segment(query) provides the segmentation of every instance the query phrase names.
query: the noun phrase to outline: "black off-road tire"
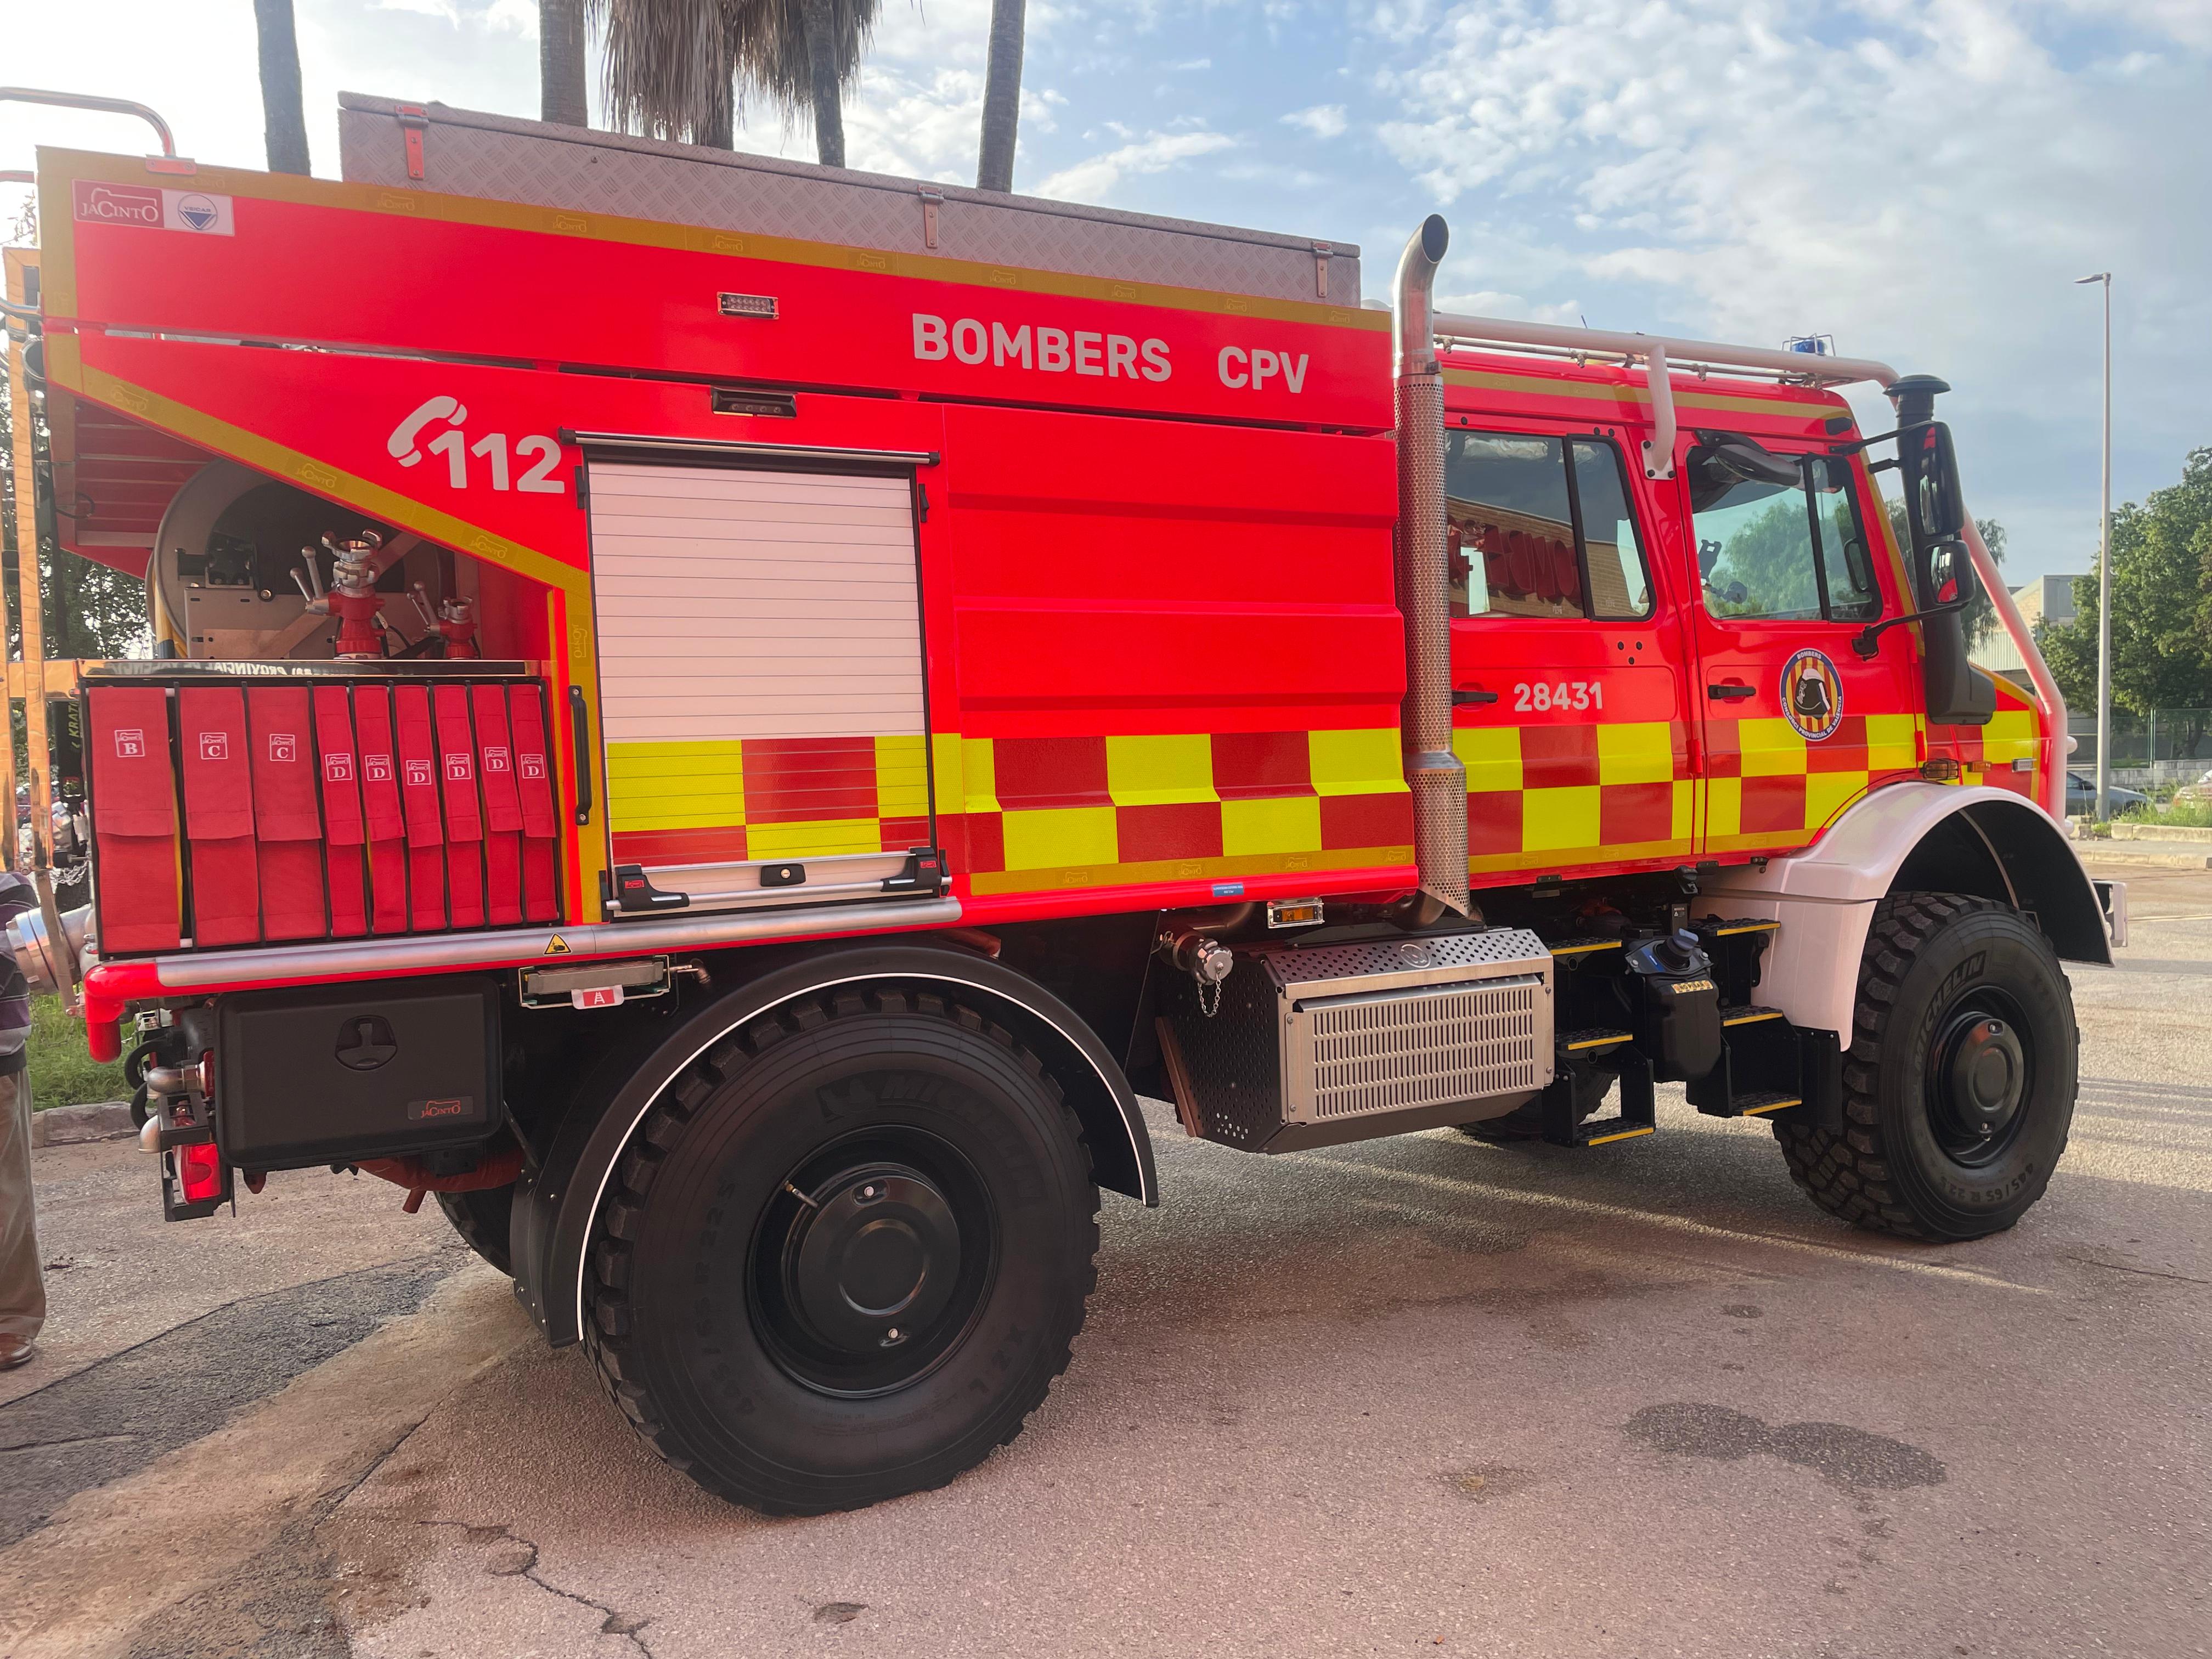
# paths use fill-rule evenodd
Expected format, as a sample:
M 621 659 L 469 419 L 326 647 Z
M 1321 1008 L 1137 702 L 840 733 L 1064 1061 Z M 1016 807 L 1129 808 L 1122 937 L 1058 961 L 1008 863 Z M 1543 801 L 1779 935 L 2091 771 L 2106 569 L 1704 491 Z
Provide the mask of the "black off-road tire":
M 514 1184 L 502 1187 L 435 1194 L 438 1203 L 456 1232 L 478 1256 L 503 1274 L 512 1277 L 510 1233 Z
M 1850 1044 L 1843 1061 L 1844 1130 L 1840 1133 L 1781 1121 L 1771 1125 L 1796 1182 L 1822 1210 L 1870 1230 L 1933 1242 L 1967 1241 L 2011 1227 L 2042 1195 L 2067 1141 L 2077 1088 L 2078 1036 L 2069 986 L 2050 943 L 2021 912 L 1991 901 L 1954 895 L 1908 892 L 1889 896 L 1876 904 L 1863 957 Z M 2008 1015 L 2026 1058 L 2016 1121 L 1986 1149 L 1947 1150 L 1940 1077 L 1944 1036 L 1978 1000 Z
M 594 1224 L 585 1339 L 607 1391 L 648 1445 L 712 1493 L 770 1515 L 815 1514 L 855 1508 L 945 1484 L 1015 1437 L 1068 1362 L 1095 1280 L 1097 1193 L 1079 1122 L 1038 1058 L 981 1012 L 934 993 L 892 986 L 830 991 L 757 1018 L 720 1041 L 665 1088 L 625 1150 Z M 940 1187 L 959 1242 L 938 1283 L 955 1285 L 949 1304 L 880 1340 L 822 1341 L 821 1303 L 791 1291 L 815 1236 L 874 1192 L 855 1171 L 908 1167 Z M 851 1261 L 859 1232 L 841 1235 L 839 1261 Z M 835 1295 L 850 1297 L 855 1279 L 831 1277 Z M 925 1282 L 947 1258 L 922 1253 Z

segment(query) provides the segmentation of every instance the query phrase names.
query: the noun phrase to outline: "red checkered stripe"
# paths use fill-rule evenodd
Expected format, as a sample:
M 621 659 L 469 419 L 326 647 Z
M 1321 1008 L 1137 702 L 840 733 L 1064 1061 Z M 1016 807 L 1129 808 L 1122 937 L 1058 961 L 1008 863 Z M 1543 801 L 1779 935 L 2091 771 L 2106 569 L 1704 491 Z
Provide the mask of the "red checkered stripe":
M 1565 870 L 1576 865 L 1680 856 L 1694 849 L 1695 787 L 1684 727 L 1679 721 L 1610 721 L 1519 726 L 1471 726 L 1455 728 L 1454 748 L 1468 773 L 1469 873 Z
M 1335 731 L 982 738 L 940 734 L 933 738 L 940 812 L 954 866 L 978 896 L 1291 872 L 1364 870 L 1412 863 L 1413 815 L 1396 728 Z
M 918 733 L 658 742 L 617 742 L 608 744 L 610 810 L 616 861 L 654 866 L 902 852 L 930 840 L 926 739 Z
M 1782 717 L 1709 721 L 1704 831 L 1705 851 L 1717 852 L 1807 845 L 1844 810 L 1880 785 L 1916 775 L 1925 749 L 1919 715 L 1906 714 L 1844 714 L 1827 738 L 1809 741 Z

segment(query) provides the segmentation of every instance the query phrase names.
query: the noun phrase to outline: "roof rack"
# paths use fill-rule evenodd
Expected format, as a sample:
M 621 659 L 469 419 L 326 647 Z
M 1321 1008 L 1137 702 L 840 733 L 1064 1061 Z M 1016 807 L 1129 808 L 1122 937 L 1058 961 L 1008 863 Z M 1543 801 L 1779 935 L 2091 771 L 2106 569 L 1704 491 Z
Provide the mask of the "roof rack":
M 1437 313 L 1429 319 L 1432 337 L 1439 343 L 1618 358 L 1625 367 L 1643 362 L 1652 407 L 1653 436 L 1644 444 L 1645 475 L 1655 479 L 1671 477 L 1677 427 L 1669 372 L 1676 368 L 1698 371 L 1713 368 L 1746 369 L 1820 387 L 1871 382 L 1886 388 L 1901 377 L 1890 365 L 1874 361 L 1532 322 Z

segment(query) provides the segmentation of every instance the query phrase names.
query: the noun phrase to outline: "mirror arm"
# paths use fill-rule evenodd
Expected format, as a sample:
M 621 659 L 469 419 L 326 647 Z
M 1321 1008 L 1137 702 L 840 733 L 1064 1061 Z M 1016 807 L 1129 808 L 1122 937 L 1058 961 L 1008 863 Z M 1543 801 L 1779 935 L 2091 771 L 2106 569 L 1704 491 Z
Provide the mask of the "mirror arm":
M 1900 438 L 1920 427 L 1932 422 L 1932 416 L 1929 421 L 1909 423 L 1888 433 L 1861 437 L 1856 440 L 1831 444 L 1828 447 L 1829 453 L 1841 454 L 1860 452 L 1874 445 Z
M 1852 649 L 1863 659 L 1870 659 L 1878 653 L 1880 635 L 1887 629 L 1907 623 L 1923 621 L 1962 611 L 1971 603 L 1971 599 L 1959 599 L 1918 611 L 1881 621 L 1869 625 L 1852 639 Z

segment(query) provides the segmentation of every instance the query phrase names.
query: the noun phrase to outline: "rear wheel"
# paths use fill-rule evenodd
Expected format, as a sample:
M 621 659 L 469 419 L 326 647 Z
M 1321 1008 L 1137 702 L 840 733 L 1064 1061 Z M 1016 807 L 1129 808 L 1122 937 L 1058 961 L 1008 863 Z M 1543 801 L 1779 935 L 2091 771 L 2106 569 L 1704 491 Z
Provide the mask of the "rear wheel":
M 476 1254 L 501 1273 L 512 1277 L 510 1232 L 514 1184 L 497 1188 L 436 1194 L 438 1204 L 456 1231 Z
M 840 992 L 761 1018 L 724 1039 L 665 1091 L 625 1153 L 595 1231 L 589 1344 L 608 1389 L 647 1443 L 711 1492 L 769 1513 L 814 1513 L 859 1506 L 946 1482 L 1016 1435 L 1066 1362 L 1094 1281 L 1097 1196 L 1077 1121 L 1037 1059 L 979 1012 L 929 994 L 886 989 Z
M 2076 1091 L 2078 1037 L 2069 986 L 2049 942 L 2019 911 L 1989 901 L 1945 894 L 1902 893 L 1877 903 L 1863 953 L 1851 1044 L 1844 1066 L 1845 1129 L 1840 1133 L 1777 1121 L 1772 1127 L 1796 1182 L 1822 1209 L 1868 1229 L 1935 1241 L 1969 1240 L 2010 1227 L 2042 1195 L 2068 1137 Z

